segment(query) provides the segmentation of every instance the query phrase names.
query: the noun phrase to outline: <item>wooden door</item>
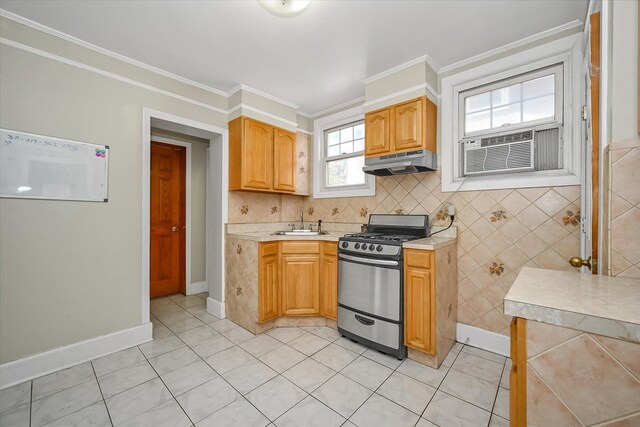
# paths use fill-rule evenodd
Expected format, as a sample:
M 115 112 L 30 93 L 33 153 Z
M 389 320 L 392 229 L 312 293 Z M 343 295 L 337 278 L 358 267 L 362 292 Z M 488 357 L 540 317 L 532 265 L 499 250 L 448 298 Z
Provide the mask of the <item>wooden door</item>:
M 365 155 L 368 157 L 389 153 L 391 149 L 390 142 L 390 109 L 385 109 L 365 114 Z
M 423 125 L 423 101 L 422 98 L 397 105 L 394 109 L 395 124 L 394 135 L 394 141 L 395 145 L 391 151 L 400 151 L 412 149 L 419 149 L 423 147 L 423 136 L 424 132 Z
M 321 314 L 332 319 L 337 320 L 337 309 L 338 303 L 337 299 L 338 291 L 338 283 L 337 285 L 338 274 L 337 243 L 329 242 L 324 242 L 321 260 L 320 273 L 321 299 Z
M 243 183 L 243 187 L 249 189 L 258 189 L 267 190 L 272 188 L 273 176 L 272 165 L 273 167 L 273 127 L 269 125 L 246 118 L 244 122 L 243 158 L 244 162 L 242 165 Z
M 434 279 L 431 270 L 427 270 L 408 267 L 405 270 L 405 345 L 431 354 L 435 354 L 435 298 Z
M 151 147 L 150 218 L 150 289 L 151 297 L 155 297 L 180 292 L 185 293 L 185 193 L 186 171 L 186 147 L 152 142 Z
M 279 283 L 280 283 L 279 270 L 278 243 L 259 243 L 259 264 L 258 311 L 258 321 L 263 322 L 279 317 L 280 306 Z
M 281 277 L 282 289 L 282 315 L 315 315 L 320 313 L 319 265 L 319 255 L 286 255 L 282 257 Z
M 295 133 L 289 132 L 275 127 L 274 132 L 274 171 L 273 190 L 280 191 L 294 192 L 296 188 L 296 137 Z

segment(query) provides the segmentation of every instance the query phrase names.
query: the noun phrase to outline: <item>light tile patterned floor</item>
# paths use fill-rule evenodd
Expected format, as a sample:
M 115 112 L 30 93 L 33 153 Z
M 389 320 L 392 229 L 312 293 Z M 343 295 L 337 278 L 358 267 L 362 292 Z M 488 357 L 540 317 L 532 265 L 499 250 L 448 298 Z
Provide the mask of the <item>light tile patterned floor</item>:
M 441 368 L 436 370 L 410 360 L 399 361 L 346 339 L 330 328 L 281 328 L 255 336 L 226 319 L 220 320 L 206 312 L 206 294 L 185 297 L 180 294 L 151 301 L 155 341 L 110 355 L 0 391 L 0 426 L 134 426 L 167 427 L 198 426 L 296 426 L 359 426 L 508 426 L 508 372 L 511 361 L 502 356 L 457 343 Z

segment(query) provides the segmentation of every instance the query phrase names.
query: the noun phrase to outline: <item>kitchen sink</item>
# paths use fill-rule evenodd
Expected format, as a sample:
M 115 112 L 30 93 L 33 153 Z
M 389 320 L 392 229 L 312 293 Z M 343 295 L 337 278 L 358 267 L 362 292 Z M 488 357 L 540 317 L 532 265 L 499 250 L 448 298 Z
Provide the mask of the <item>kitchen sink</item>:
M 298 229 L 296 230 L 278 231 L 272 234 L 275 235 L 298 236 L 311 236 L 324 235 L 328 234 L 327 232 L 323 231 L 317 232 L 319 231 L 312 231 L 304 229 Z

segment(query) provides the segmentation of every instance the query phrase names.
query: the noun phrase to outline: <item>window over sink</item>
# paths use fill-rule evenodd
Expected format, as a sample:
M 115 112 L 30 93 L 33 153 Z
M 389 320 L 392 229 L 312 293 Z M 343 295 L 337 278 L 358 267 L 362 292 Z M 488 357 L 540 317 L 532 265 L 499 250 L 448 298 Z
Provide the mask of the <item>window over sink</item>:
M 362 170 L 365 158 L 365 140 L 364 113 L 361 107 L 358 107 L 318 119 L 314 123 L 314 152 L 315 156 L 314 163 L 315 168 L 314 179 L 314 198 L 343 197 L 351 197 L 375 195 L 375 177 L 365 174 Z

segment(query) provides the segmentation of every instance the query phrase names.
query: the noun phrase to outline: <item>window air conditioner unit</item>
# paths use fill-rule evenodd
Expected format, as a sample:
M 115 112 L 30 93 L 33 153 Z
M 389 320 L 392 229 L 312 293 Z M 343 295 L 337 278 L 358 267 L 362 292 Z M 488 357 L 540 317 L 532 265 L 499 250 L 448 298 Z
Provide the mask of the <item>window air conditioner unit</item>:
M 547 170 L 562 169 L 563 156 L 561 138 L 561 126 L 556 125 L 555 127 L 540 129 L 532 128 L 510 133 L 498 133 L 487 136 L 466 138 L 460 141 L 461 150 L 463 155 L 461 156 L 463 176 L 473 176 L 504 173 Z

